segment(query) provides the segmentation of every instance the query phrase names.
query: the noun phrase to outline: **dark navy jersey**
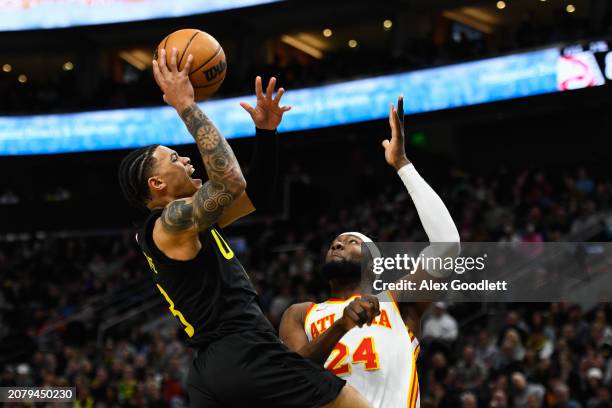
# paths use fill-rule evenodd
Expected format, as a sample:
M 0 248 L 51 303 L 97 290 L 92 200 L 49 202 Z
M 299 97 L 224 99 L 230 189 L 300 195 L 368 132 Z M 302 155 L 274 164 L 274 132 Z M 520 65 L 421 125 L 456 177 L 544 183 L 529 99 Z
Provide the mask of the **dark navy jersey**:
M 188 346 L 199 347 L 233 333 L 256 330 L 275 333 L 273 327 L 265 317 L 258 303 L 258 296 L 247 274 L 225 239 L 219 227 L 215 225 L 198 234 L 202 247 L 194 259 L 186 261 L 171 260 L 159 250 L 153 240 L 153 227 L 163 211 L 159 208 L 150 214 L 137 238 L 138 243 L 149 263 L 156 286 L 168 304 L 170 311 L 178 320 L 188 336 Z

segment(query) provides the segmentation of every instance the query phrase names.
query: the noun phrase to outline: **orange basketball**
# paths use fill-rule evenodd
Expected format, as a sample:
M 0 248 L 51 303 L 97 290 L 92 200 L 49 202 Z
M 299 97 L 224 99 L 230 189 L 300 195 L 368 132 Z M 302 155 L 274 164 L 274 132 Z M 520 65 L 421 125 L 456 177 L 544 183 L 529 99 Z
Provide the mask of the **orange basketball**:
M 193 54 L 193 61 L 189 76 L 195 92 L 195 100 L 200 101 L 209 98 L 219 89 L 225 77 L 227 66 L 225 54 L 221 46 L 216 39 L 207 33 L 196 29 L 182 29 L 172 33 L 162 40 L 158 46 L 156 56 L 157 56 L 163 47 L 166 51 L 167 64 L 170 63 L 172 48 L 177 48 L 178 52 L 177 61 L 179 70 L 183 69 L 189 54 Z

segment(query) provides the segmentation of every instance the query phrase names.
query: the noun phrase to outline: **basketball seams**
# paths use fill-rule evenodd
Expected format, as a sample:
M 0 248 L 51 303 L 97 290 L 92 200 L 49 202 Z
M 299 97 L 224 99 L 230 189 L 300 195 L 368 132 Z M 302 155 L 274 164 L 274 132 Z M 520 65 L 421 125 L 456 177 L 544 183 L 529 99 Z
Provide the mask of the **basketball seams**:
M 207 60 L 199 66 L 191 71 L 189 74 L 190 75 L 191 75 L 196 72 L 207 64 L 220 54 L 221 50 L 222 52 L 222 48 L 219 44 L 218 47 L 214 54 Z
M 192 35 L 192 36 L 188 41 L 180 58 L 176 67 L 180 69 L 181 63 L 185 55 L 188 55 L 188 49 L 190 46 L 193 40 L 200 32 L 201 31 L 196 31 L 196 33 Z
M 166 49 L 165 48 L 168 40 L 171 35 L 167 35 L 158 46 L 155 50 L 154 55 L 154 59 L 157 60 L 159 56 L 159 53 L 160 49 Z M 162 44 L 163 42 L 163 46 Z M 161 45 L 161 48 L 160 47 Z

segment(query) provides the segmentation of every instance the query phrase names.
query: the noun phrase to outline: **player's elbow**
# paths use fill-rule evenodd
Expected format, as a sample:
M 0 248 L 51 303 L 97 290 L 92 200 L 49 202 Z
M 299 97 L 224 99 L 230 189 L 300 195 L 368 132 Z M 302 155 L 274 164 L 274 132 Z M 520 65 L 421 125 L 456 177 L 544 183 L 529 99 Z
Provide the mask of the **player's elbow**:
M 231 184 L 226 186 L 227 189 L 230 195 L 235 199 L 241 196 L 245 192 L 247 184 L 246 180 L 241 172 L 235 175 L 234 180 Z

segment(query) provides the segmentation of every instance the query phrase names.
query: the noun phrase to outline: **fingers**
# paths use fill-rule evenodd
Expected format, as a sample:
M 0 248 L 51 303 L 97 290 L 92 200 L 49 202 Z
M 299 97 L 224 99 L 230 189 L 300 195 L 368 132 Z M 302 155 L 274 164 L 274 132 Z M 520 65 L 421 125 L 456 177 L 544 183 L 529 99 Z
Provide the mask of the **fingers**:
M 398 117 L 400 125 L 403 127 L 404 121 L 404 114 L 403 97 L 401 94 L 398 98 Z
M 240 106 L 244 109 L 252 116 L 255 114 L 255 109 L 249 104 L 245 102 L 240 102 Z
M 161 74 L 159 65 L 157 61 L 155 60 L 152 61 L 153 72 L 154 78 L 157 84 L 157 85 L 161 87 L 161 85 L 163 78 L 162 74 Z
M 168 74 L 169 72 L 167 65 L 167 61 L 166 50 L 162 48 L 161 52 L 160 50 L 160 55 L 158 59 L 159 69 L 162 75 L 164 76 Z
M 290 110 L 291 110 L 291 106 L 284 106 L 280 108 L 281 112 L 284 113 Z
M 385 150 L 389 147 L 390 143 L 390 141 L 385 139 L 385 140 L 382 141 L 382 146 Z
M 346 314 L 349 319 L 357 325 L 359 325 L 360 319 L 360 318 L 357 312 L 356 312 L 352 309 L 347 307 Z
M 279 104 L 281 98 L 285 91 L 284 88 L 279 88 L 279 89 L 273 100 L 276 104 Z
M 401 94 L 398 98 L 398 115 L 401 117 L 403 117 L 404 113 L 403 101 L 403 97 Z
M 359 319 L 360 327 L 364 324 L 368 323 L 369 319 L 368 318 L 368 313 L 364 310 L 358 313 Z
M 194 59 L 192 54 L 189 54 L 187 58 L 187 60 L 181 72 L 186 74 L 187 76 L 191 72 L 191 68 L 193 63 L 193 59 Z
M 371 325 L 373 321 L 380 313 L 379 304 L 377 300 L 371 300 L 369 297 L 364 300 L 355 300 L 348 305 L 346 309 L 349 316 L 354 322 L 357 326 L 362 327 L 364 324 Z M 364 299 L 363 297 L 359 299 Z
M 272 98 L 276 83 L 276 78 L 274 77 L 272 77 L 269 82 L 266 91 L 266 98 L 270 100 L 272 100 Z
M 171 72 L 178 72 L 177 65 L 177 59 L 178 51 L 174 46 L 172 49 L 170 63 L 170 67 L 169 67 Z
M 260 76 L 257 76 L 255 80 L 255 90 L 256 96 L 258 99 L 262 97 L 263 97 L 262 86 L 262 81 Z
M 349 313 L 351 318 L 357 326 L 361 327 L 367 322 L 368 318 L 368 314 L 361 303 L 357 301 L 352 301 L 347 307 Z
M 371 295 L 365 295 L 361 297 L 362 300 L 367 302 L 371 304 L 373 309 L 374 315 L 377 316 L 380 314 L 380 302 L 378 298 L 378 297 Z
M 379 314 L 379 310 L 376 304 L 372 302 L 368 301 L 359 301 L 359 304 L 365 312 L 359 314 L 362 319 L 360 321 L 361 324 L 366 324 L 366 322 L 370 326 L 375 317 Z

